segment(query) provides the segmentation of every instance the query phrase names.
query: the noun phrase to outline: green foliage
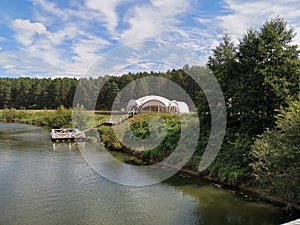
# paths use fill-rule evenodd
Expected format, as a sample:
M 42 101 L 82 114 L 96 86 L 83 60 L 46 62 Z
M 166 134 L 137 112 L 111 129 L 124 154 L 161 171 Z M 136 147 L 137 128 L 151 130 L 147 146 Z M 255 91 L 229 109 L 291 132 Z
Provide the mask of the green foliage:
M 70 127 L 72 122 L 72 111 L 69 109 L 67 109 L 63 106 L 59 106 L 53 115 L 53 113 L 47 113 L 49 112 L 45 111 L 45 125 L 51 128 L 57 128 L 66 127 Z
M 212 176 L 219 177 L 223 181 L 229 182 L 231 184 L 236 184 L 240 183 L 246 179 L 247 175 L 249 175 L 250 171 L 249 162 L 250 164 L 250 156 L 249 154 L 252 143 L 253 142 L 251 137 L 247 135 L 238 133 L 235 129 L 228 129 L 222 146 L 215 160 L 209 168 L 208 170 Z
M 112 76 L 93 78 L 82 78 L 79 80 L 72 78 L 59 78 L 53 79 L 45 78 L 41 79 L 33 78 L 0 78 L 0 109 L 9 108 L 13 108 L 20 109 L 24 108 L 29 109 L 55 109 L 61 105 L 67 108 L 72 107 L 76 89 L 78 94 L 76 97 L 78 101 L 84 104 L 84 108 L 88 110 L 94 110 L 95 108 L 101 110 L 111 110 L 114 103 L 114 109 L 119 110 L 126 107 L 127 102 L 129 101 L 128 96 L 118 95 L 121 89 L 133 81 L 137 80 L 136 85 L 131 85 L 128 91 L 128 95 L 132 98 L 138 98 L 148 94 L 164 92 L 168 87 L 162 81 L 156 85 L 150 85 L 147 80 L 139 80 L 140 78 L 152 76 L 163 77 L 173 80 L 179 84 L 197 103 L 197 96 L 200 89 L 194 80 L 181 70 L 174 70 L 163 73 L 159 72 L 155 73 L 142 72 L 134 74 L 131 73 L 116 77 Z M 190 70 L 196 70 L 203 67 L 196 66 L 188 69 Z M 96 103 L 91 101 L 97 99 Z
M 75 92 L 75 88 L 78 84 L 78 80 L 74 79 L 66 78 L 49 79 L 49 78 L 40 79 L 34 78 L 20 78 L 16 79 L 12 78 L 0 78 L 0 108 L 13 108 L 20 109 L 24 108 L 29 109 L 42 109 L 46 108 L 50 109 L 54 109 L 61 105 L 63 105 L 68 108 L 72 106 L 73 97 Z
M 81 130 L 83 130 L 93 126 L 96 123 L 93 123 L 93 115 L 85 109 L 86 108 L 82 105 L 77 104 L 75 108 L 74 106 L 73 113 L 73 123 L 74 121 L 73 127 L 75 127 Z
M 12 109 L 4 109 L 3 112 L 3 118 L 5 122 L 13 122 L 17 117 L 17 112 L 15 108 L 10 108 Z
M 281 18 L 277 17 L 265 23 L 260 30 L 256 30 L 250 29 L 241 40 L 238 46 L 235 46 L 229 37 L 225 36 L 223 42 L 214 51 L 214 56 L 209 58 L 208 66 L 211 68 L 220 83 L 227 104 L 228 122 L 228 127 L 240 127 L 243 133 L 250 133 L 254 138 L 257 134 L 261 134 L 265 129 L 274 127 L 277 110 L 282 106 L 286 106 L 289 97 L 298 95 L 300 85 L 300 62 L 298 56 L 298 46 L 292 44 L 294 33 L 293 29 L 288 28 L 286 22 Z
M 149 137 L 151 132 L 150 133 L 149 124 L 149 120 L 142 120 L 140 121 L 134 121 L 130 126 L 130 130 L 133 134 L 135 136 L 140 139 L 145 139 Z
M 257 139 L 252 149 L 251 153 L 254 159 L 251 165 L 253 169 L 253 175 L 255 176 L 256 180 L 261 187 L 269 193 L 273 194 L 289 202 L 300 205 L 300 185 L 299 187 L 300 179 L 300 164 L 299 160 L 300 156 L 300 103 L 298 99 L 289 103 L 289 109 L 282 109 L 276 118 L 278 119 L 276 123 L 276 129 L 270 130 L 266 132 Z
M 122 150 L 123 148 L 122 144 L 120 142 L 116 136 L 112 127 L 110 126 L 102 126 L 98 128 L 99 134 L 101 141 L 101 142 L 105 147 L 106 149 L 113 150 Z
M 230 184 L 231 185 L 236 185 L 240 183 L 241 183 L 242 179 L 245 175 L 245 169 L 238 166 L 232 165 L 225 165 L 219 168 L 217 176 L 224 182 L 224 181 Z
M 277 17 L 267 22 L 259 30 L 249 29 L 237 45 L 235 45 L 229 36 L 225 35 L 222 42 L 213 50 L 214 54 L 209 60 L 208 65 L 218 80 L 223 91 L 227 108 L 227 124 L 228 128 L 226 134 L 222 147 L 216 159 L 210 167 L 209 172 L 214 176 L 218 177 L 227 182 L 232 183 L 236 183 L 243 182 L 246 178 L 250 176 L 252 167 L 248 166 L 252 160 L 251 147 L 256 137 L 268 129 L 273 129 L 276 124 L 278 110 L 288 106 L 289 100 L 294 98 L 298 95 L 300 88 L 300 64 L 298 46 L 293 44 L 293 39 L 295 35 L 294 30 L 288 27 L 286 22 L 281 17 Z M 262 149 L 266 148 L 275 150 L 281 148 L 285 140 L 273 133 L 268 134 L 268 142 L 272 140 L 273 145 L 263 146 L 267 142 L 258 140 L 255 145 Z M 295 139 L 289 141 L 289 145 L 290 150 L 299 146 Z M 257 155 L 255 160 L 261 163 L 264 162 L 264 155 Z M 285 171 L 285 165 L 277 164 L 276 166 L 278 171 Z M 267 176 L 266 181 L 270 179 L 275 182 L 271 176 Z M 276 182 L 283 183 L 278 178 Z M 294 183 L 290 188 L 296 188 Z M 276 165 L 274 160 L 272 165 Z M 291 174 L 295 175 L 292 170 Z
M 149 159 L 157 161 L 160 161 L 164 159 L 176 148 L 178 141 L 180 137 L 180 121 L 178 116 L 176 115 L 160 114 L 159 118 L 163 119 L 166 125 L 166 135 L 163 140 L 161 144 L 152 150 L 148 151 L 142 152 L 142 157 L 145 159 Z M 150 135 L 149 126 L 149 121 L 155 117 L 153 116 L 147 118 L 147 115 L 143 115 L 141 119 L 142 129 L 140 128 L 137 129 L 133 126 L 132 125 L 133 132 L 137 137 L 146 138 Z M 156 135 L 163 135 L 160 133 L 156 133 Z M 156 137 L 159 138 L 161 137 Z

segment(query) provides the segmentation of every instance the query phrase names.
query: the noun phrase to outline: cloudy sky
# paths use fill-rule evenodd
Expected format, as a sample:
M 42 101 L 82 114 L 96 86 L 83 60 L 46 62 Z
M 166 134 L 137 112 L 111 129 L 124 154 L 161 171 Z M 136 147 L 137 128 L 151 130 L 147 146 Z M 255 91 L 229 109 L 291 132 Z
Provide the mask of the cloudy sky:
M 165 65 L 171 64 L 178 67 L 182 67 L 183 63 L 204 65 L 213 48 L 217 45 L 224 33 L 230 34 L 236 41 L 251 27 L 258 28 L 267 20 L 278 15 L 284 17 L 299 35 L 295 39 L 296 44 L 300 44 L 300 5 L 298 0 L 218 0 L 214 1 L 210 0 L 76 0 L 0 0 L 0 77 L 14 77 L 29 76 L 33 77 L 82 76 L 88 76 L 87 72 L 97 61 L 100 68 L 109 67 L 109 69 L 101 71 L 109 72 L 120 69 L 125 65 L 143 64 L 142 61 L 152 61 L 139 68 L 144 70 L 164 68 L 159 66 L 160 62 Z

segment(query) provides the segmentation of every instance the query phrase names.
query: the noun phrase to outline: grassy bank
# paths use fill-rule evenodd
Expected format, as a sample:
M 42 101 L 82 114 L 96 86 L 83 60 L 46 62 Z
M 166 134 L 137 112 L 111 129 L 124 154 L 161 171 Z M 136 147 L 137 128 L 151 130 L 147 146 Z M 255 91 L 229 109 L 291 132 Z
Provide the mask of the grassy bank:
M 42 125 L 46 125 L 46 119 L 48 115 L 54 115 L 55 111 L 56 110 L 25 110 L 7 109 L 3 109 L 1 110 L 0 111 L 0 121 L 5 122 L 16 122 L 30 124 L 38 125 L 38 126 Z
M 130 127 L 125 128 L 123 124 L 119 125 L 117 129 L 121 130 L 130 137 L 134 136 L 141 140 L 147 139 L 151 134 L 149 125 L 151 120 L 158 118 L 164 120 L 166 127 L 166 133 L 161 132 L 157 132 L 154 140 L 164 140 L 157 146 L 149 151 L 142 151 L 147 147 L 140 144 L 137 152 L 121 144 L 126 140 L 119 140 L 116 136 L 112 127 L 99 127 L 98 129 L 101 139 L 101 140 L 107 149 L 115 150 L 128 151 L 138 155 L 143 159 L 147 161 L 159 162 L 169 156 L 177 147 L 180 139 L 185 149 L 181 149 L 182 152 L 189 148 L 195 149 L 194 154 L 185 166 L 185 169 L 197 172 L 201 157 L 207 145 L 210 133 L 209 127 L 201 126 L 199 138 L 196 125 L 198 118 L 196 114 L 190 114 L 182 116 L 169 114 L 154 114 L 140 114 L 130 119 L 129 123 Z M 207 170 L 202 173 L 204 175 L 208 175 L 230 185 L 237 185 L 243 183 L 245 179 L 246 181 L 248 161 L 242 157 L 244 157 L 243 153 L 247 151 L 242 148 L 249 148 L 250 144 L 246 137 L 241 137 L 235 141 L 236 135 L 239 135 L 233 132 L 235 131 L 228 129 L 223 145 L 218 156 Z M 154 129 L 162 132 L 164 128 L 163 126 L 160 122 Z M 182 130 L 187 131 L 187 134 L 181 134 Z M 196 142 L 196 146 L 193 146 L 192 142 Z M 183 137 L 180 135 L 186 135 Z
M 72 110 L 61 106 L 54 110 L 46 110 L 48 109 L 40 110 L 28 110 L 6 109 L 0 109 L 0 122 L 12 122 L 30 124 L 40 126 L 44 126 L 49 128 L 59 128 L 63 127 L 68 128 L 73 128 L 72 119 Z M 99 123 L 103 119 L 110 115 L 95 114 L 95 123 Z M 92 126 L 95 124 L 88 117 L 84 122 L 87 122 L 83 128 L 87 128 Z M 92 115 L 94 113 L 92 112 L 84 112 L 85 117 L 88 114 Z
M 175 114 L 153 114 L 139 114 L 128 120 L 130 127 L 124 123 L 115 127 L 105 126 L 101 126 L 96 128 L 102 143 L 108 149 L 114 151 L 123 151 L 135 156 L 140 159 L 145 163 L 153 163 L 160 162 L 173 153 L 177 146 L 180 138 L 182 129 L 190 131 L 183 138 L 186 149 L 196 149 L 193 155 L 182 170 L 187 173 L 199 175 L 205 178 L 224 185 L 233 187 L 237 187 L 245 191 L 251 192 L 265 200 L 275 204 L 299 209 L 299 197 L 290 200 L 283 195 L 278 195 L 277 192 L 271 192 L 267 189 L 261 188 L 255 181 L 251 165 L 253 159 L 250 153 L 254 142 L 250 137 L 231 128 L 227 129 L 223 144 L 216 158 L 207 170 L 198 173 L 198 166 L 208 141 L 210 133 L 209 127 L 202 123 L 199 138 L 195 125 L 199 116 L 191 114 L 181 117 Z M 48 127 L 48 128 L 63 127 L 72 127 L 72 110 L 60 107 L 55 110 L 0 110 L 0 121 L 9 122 L 16 122 Z M 126 143 L 128 137 L 134 136 L 141 140 L 146 140 L 150 137 L 153 138 L 152 143 L 161 143 L 148 151 L 145 151 L 147 145 L 140 144 L 134 148 L 130 148 L 121 143 Z M 95 124 L 99 123 L 103 119 L 110 116 L 106 114 L 95 114 Z M 155 119 L 161 119 L 165 123 L 152 123 L 152 129 L 156 130 L 155 135 L 151 136 L 150 123 Z M 87 128 L 96 125 L 87 118 L 83 118 L 82 122 L 86 122 L 82 128 Z M 125 135 L 117 138 L 114 128 L 122 131 Z M 290 191 L 289 196 L 293 194 L 297 195 L 298 185 L 294 186 L 295 192 Z M 194 142 L 197 137 L 195 148 L 191 147 L 189 142 Z M 174 158 L 180 159 L 184 156 L 179 155 Z M 185 154 L 185 148 L 180 150 L 181 153 Z M 176 165 L 176 160 L 171 163 Z M 92 115 L 93 111 L 87 114 Z M 92 138 L 89 140 L 97 140 Z
M 253 162 L 253 158 L 251 154 L 251 150 L 254 144 L 254 139 L 246 134 L 243 134 L 232 128 L 227 129 L 223 144 L 217 156 L 208 169 L 199 173 L 198 166 L 208 141 L 210 133 L 209 127 L 201 126 L 200 136 L 197 143 L 194 154 L 182 170 L 188 173 L 199 175 L 210 180 L 226 186 L 236 187 L 261 197 L 263 200 L 292 209 L 300 210 L 298 197 L 291 199 L 284 195 L 279 195 L 275 192 L 271 192 L 267 189 L 263 188 L 256 183 L 253 171 L 251 165 Z M 152 163 L 160 162 L 167 157 L 176 149 L 181 133 L 182 126 L 186 126 L 190 131 L 188 136 L 183 138 L 186 140 L 185 146 L 189 147 L 189 140 L 193 140 L 197 134 L 194 128 L 194 120 L 199 118 L 191 114 L 183 119 L 189 121 L 182 125 L 178 115 L 164 114 L 139 114 L 129 120 L 130 127 L 124 127 L 124 125 L 118 125 L 117 129 L 122 130 L 128 136 L 134 136 L 142 140 L 148 138 L 151 134 L 149 124 L 151 120 L 157 117 L 164 120 L 166 127 L 166 135 L 161 144 L 149 151 L 144 151 L 145 146 L 140 145 L 138 150 L 129 148 L 121 143 L 127 140 L 121 138 L 121 142 L 116 136 L 113 127 L 103 126 L 98 128 L 101 141 L 107 149 L 119 151 L 124 151 L 137 157 L 145 162 Z M 290 191 L 289 195 L 297 194 L 297 184 L 294 188 L 295 192 Z M 158 133 L 155 138 L 160 141 L 162 133 Z M 160 130 L 162 125 L 158 125 L 156 129 Z

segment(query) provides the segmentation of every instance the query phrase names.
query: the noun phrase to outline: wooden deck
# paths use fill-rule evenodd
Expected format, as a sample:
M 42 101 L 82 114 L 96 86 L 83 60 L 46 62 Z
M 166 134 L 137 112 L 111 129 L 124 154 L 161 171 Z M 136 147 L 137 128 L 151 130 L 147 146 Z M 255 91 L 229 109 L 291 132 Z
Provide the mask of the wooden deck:
M 134 115 L 136 115 L 131 112 L 128 113 L 120 117 L 115 117 L 105 118 L 102 122 L 103 126 L 104 125 L 112 126 L 117 125 L 122 123 Z
M 127 114 L 117 117 L 104 118 L 104 119 L 100 121 L 100 123 L 94 126 L 82 131 L 76 128 L 74 129 L 52 129 L 50 136 L 53 142 L 58 141 L 75 141 L 73 140 L 79 141 L 83 141 L 87 138 L 86 137 L 85 133 L 98 127 L 104 125 L 110 126 L 114 126 L 122 123 L 131 117 L 135 115 L 136 114 L 132 112 L 128 112 Z
M 52 141 L 68 141 L 81 140 L 79 141 L 85 140 L 85 133 L 80 131 L 79 129 L 52 129 L 50 136 Z

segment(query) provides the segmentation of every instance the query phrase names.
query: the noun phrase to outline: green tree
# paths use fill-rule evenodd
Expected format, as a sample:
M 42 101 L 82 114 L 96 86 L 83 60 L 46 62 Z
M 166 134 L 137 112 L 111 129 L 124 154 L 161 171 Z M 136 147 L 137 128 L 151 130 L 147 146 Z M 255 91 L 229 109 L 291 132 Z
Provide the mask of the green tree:
M 256 136 L 263 133 L 267 129 L 271 129 L 275 126 L 277 117 L 278 109 L 287 107 L 289 99 L 295 97 L 299 92 L 300 67 L 297 46 L 292 44 L 294 33 L 293 29 L 287 27 L 287 23 L 281 18 L 278 17 L 266 22 L 259 30 L 249 29 L 236 47 L 227 35 L 223 38 L 223 42 L 214 50 L 214 55 L 209 58 L 208 66 L 217 78 L 223 91 L 227 105 L 228 121 L 228 127 L 222 147 L 217 158 L 210 168 L 210 171 L 225 180 L 241 180 L 241 178 L 234 176 L 242 176 L 251 172 L 249 165 L 251 158 L 250 153 L 252 145 Z
M 295 100 L 289 103 L 289 109 L 282 109 L 277 116 L 276 129 L 267 131 L 256 140 L 252 150 L 253 162 L 251 165 L 253 169 L 253 173 L 259 185 L 267 191 L 267 192 L 279 197 L 284 200 L 295 204 L 300 205 L 300 185 L 299 187 L 300 179 L 300 164 L 299 160 L 300 156 L 300 148 L 299 150 L 300 142 L 300 104 L 299 100 Z
M 275 124 L 275 120 L 276 110 L 282 106 L 286 106 L 288 97 L 297 95 L 299 91 L 300 76 L 299 71 L 300 66 L 299 62 L 297 46 L 292 44 L 293 39 L 295 35 L 293 29 L 288 28 L 286 22 L 281 18 L 278 17 L 266 22 L 259 31 L 249 30 L 240 43 L 238 57 L 240 77 L 239 86 L 240 101 L 238 105 L 240 113 L 241 122 L 245 129 L 255 134 L 263 132 L 267 128 L 272 128 Z
M 237 125 L 238 121 L 237 118 L 239 113 L 238 104 L 240 100 L 240 96 L 239 87 L 240 80 L 237 58 L 237 53 L 238 49 L 234 44 L 230 36 L 226 34 L 223 38 L 222 42 L 213 50 L 213 56 L 210 56 L 208 62 L 208 66 L 216 77 L 221 86 L 224 95 L 225 101 L 227 108 L 227 113 L 228 125 L 229 127 Z
M 50 113 L 45 112 L 45 118 L 46 124 L 48 127 L 57 128 L 65 127 L 69 127 L 71 126 L 72 118 L 72 113 L 70 109 L 66 109 L 65 107 L 61 105 L 62 106 L 58 107 L 53 115 L 48 114 Z
M 9 82 L 5 82 L 4 84 L 3 99 L 3 107 L 6 108 L 11 108 L 12 106 L 12 102 L 11 87 L 11 83 Z

